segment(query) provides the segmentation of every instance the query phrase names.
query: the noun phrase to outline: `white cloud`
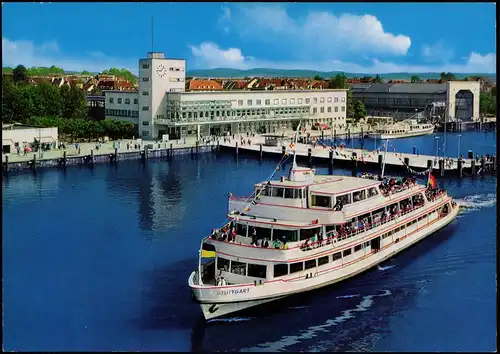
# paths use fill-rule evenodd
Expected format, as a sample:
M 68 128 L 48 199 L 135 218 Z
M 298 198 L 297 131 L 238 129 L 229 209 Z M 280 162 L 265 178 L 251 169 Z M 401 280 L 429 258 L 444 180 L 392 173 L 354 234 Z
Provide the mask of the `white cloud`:
M 435 72 L 439 73 L 443 72 L 464 73 L 495 73 L 496 69 L 496 54 L 492 53 L 484 55 L 474 52 L 469 55 L 462 64 L 458 64 L 422 65 L 397 64 L 376 59 L 372 59 L 372 64 L 368 66 L 364 66 L 354 63 L 345 61 L 328 59 L 317 61 L 294 61 L 276 62 L 254 58 L 254 57 L 244 55 L 241 49 L 235 48 L 222 49 L 217 44 L 210 42 L 204 42 L 197 46 L 190 46 L 194 59 L 193 67 L 202 68 L 220 68 L 222 67 L 240 69 L 262 68 L 285 69 L 304 69 L 322 71 L 341 71 L 353 73 L 365 73 L 376 74 L 402 72 Z
M 2 37 L 2 66 L 12 66 L 23 65 L 26 67 L 42 66 L 47 67 L 54 65 L 68 71 L 80 71 L 87 70 L 93 72 L 98 72 L 112 67 L 125 68 L 137 74 L 137 59 L 124 60 L 108 57 L 104 54 L 99 52 L 90 52 L 87 56 L 69 57 L 62 52 L 57 43 L 53 41 L 37 44 L 31 41 L 19 40 L 12 40 Z
M 439 62 L 447 62 L 453 58 L 454 54 L 453 49 L 446 45 L 443 40 L 441 40 L 431 45 L 423 45 L 421 50 L 421 54 L 426 61 Z
M 282 5 L 257 5 L 255 6 L 244 6 L 231 17 L 231 22 L 239 34 L 245 37 L 257 38 L 283 44 L 284 50 L 291 50 L 295 52 L 299 47 L 302 54 L 313 53 L 317 56 L 326 57 L 335 54 L 339 57 L 353 53 L 395 55 L 406 55 L 411 44 L 411 40 L 408 36 L 401 34 L 393 34 L 385 31 L 380 21 L 372 15 L 341 14 L 337 16 L 329 12 L 310 11 L 305 18 L 292 18 Z

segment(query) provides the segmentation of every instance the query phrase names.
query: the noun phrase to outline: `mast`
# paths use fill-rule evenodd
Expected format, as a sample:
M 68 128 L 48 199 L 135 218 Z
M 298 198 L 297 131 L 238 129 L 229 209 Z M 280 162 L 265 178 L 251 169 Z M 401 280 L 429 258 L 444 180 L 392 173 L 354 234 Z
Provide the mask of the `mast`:
M 385 150 L 384 155 L 382 168 L 382 172 L 381 176 L 383 179 L 384 175 L 386 160 L 386 154 L 387 152 L 389 139 L 387 139 L 385 145 Z
M 294 143 L 294 152 L 293 163 L 292 168 L 297 168 L 296 159 L 296 149 L 298 138 L 298 134 L 300 130 L 301 121 L 300 120 L 296 131 Z

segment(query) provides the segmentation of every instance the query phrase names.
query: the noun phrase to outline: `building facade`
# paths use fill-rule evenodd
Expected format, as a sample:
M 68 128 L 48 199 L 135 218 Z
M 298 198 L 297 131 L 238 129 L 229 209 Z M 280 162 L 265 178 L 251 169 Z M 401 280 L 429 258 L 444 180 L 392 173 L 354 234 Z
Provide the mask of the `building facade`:
M 350 86 L 354 98 L 362 101 L 367 109 L 367 114 L 371 116 L 390 116 L 396 118 L 407 118 L 413 116 L 420 118 L 430 118 L 437 116 L 451 120 L 458 118 L 466 121 L 470 120 L 474 121 L 479 119 L 479 102 L 480 86 L 478 82 L 452 81 L 445 83 L 432 84 L 426 83 L 408 83 L 354 84 Z
M 43 143 L 58 144 L 58 127 L 35 127 L 13 124 L 9 124 L 7 125 L 2 125 L 2 151 L 5 153 L 13 153 L 16 151 L 16 147 L 20 147 L 22 152 L 24 145 L 30 145 L 36 141 Z
M 271 132 L 280 132 L 285 129 L 294 129 L 301 119 L 306 126 L 312 126 L 316 123 L 322 123 L 336 128 L 346 124 L 346 90 L 222 91 L 185 92 L 185 81 L 186 61 L 179 59 L 166 59 L 163 53 L 148 53 L 148 58 L 139 60 L 139 92 L 105 91 L 105 114 L 107 118 L 133 122 L 137 127 L 139 136 L 145 139 L 161 139 L 162 135 L 167 134 L 172 138 L 180 138 L 188 135 L 203 136 L 220 133 L 256 132 L 260 133 Z

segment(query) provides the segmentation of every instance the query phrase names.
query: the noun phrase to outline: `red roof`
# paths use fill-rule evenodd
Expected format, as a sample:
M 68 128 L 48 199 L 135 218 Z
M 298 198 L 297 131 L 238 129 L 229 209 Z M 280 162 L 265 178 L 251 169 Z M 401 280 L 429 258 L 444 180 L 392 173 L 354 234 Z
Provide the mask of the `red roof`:
M 222 87 L 220 83 L 214 80 L 200 79 L 194 79 L 189 81 L 188 88 L 190 90 L 222 90 Z

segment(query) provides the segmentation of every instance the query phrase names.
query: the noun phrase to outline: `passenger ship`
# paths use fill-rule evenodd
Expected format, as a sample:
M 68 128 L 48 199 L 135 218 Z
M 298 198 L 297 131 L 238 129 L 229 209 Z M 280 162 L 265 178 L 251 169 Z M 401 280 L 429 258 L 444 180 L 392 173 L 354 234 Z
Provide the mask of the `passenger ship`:
M 295 294 L 308 291 L 342 281 L 374 266 L 442 228 L 455 219 L 460 208 L 444 190 L 431 189 L 409 180 L 399 185 L 393 180 L 388 184 L 370 178 L 316 175 L 314 169 L 298 167 L 294 161 L 287 177 L 256 184 L 251 197 L 229 196 L 229 221 L 221 230 L 214 229 L 211 235 L 201 239 L 198 269 L 192 272 L 188 280 L 194 299 L 199 302 L 206 320 L 219 317 Z
M 378 139 L 399 138 L 403 138 L 424 135 L 431 134 L 434 132 L 435 126 L 432 124 L 419 124 L 414 118 L 409 120 L 398 123 L 391 125 L 384 125 L 376 129 L 375 132 L 366 134 L 370 138 Z

